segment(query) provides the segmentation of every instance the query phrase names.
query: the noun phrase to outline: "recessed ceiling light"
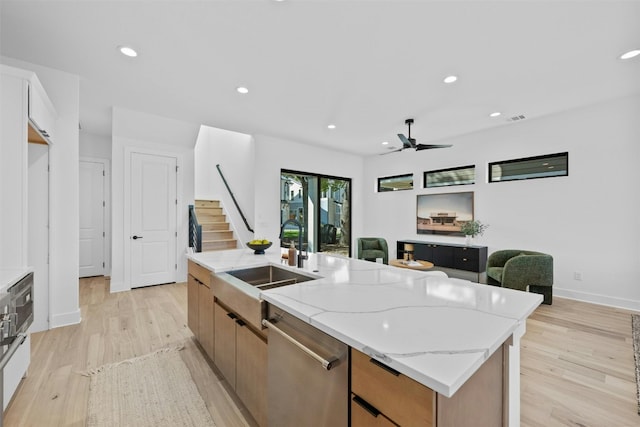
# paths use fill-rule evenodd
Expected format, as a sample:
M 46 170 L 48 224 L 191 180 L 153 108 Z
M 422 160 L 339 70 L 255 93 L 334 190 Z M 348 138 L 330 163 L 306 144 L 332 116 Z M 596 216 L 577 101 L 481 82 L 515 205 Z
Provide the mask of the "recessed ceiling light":
M 501 115 L 501 112 L 494 112 L 489 115 L 491 117 L 497 117 Z
M 625 53 L 620 56 L 620 59 L 630 59 L 639 55 L 640 55 L 640 50 L 632 50 Z
M 447 77 L 443 79 L 444 83 L 452 83 L 458 80 L 457 76 L 452 75 Z
M 387 145 L 390 143 L 388 141 L 384 141 L 383 143 L 382 141 L 382 145 Z
M 238 93 L 243 94 L 247 94 L 249 92 L 248 88 L 244 87 L 237 87 L 236 90 Z
M 138 55 L 137 51 L 132 48 L 128 46 L 119 46 L 118 49 L 123 55 L 130 57 L 137 57 Z
M 326 127 L 329 129 L 335 129 L 336 127 L 336 125 L 332 124 L 330 124 Z

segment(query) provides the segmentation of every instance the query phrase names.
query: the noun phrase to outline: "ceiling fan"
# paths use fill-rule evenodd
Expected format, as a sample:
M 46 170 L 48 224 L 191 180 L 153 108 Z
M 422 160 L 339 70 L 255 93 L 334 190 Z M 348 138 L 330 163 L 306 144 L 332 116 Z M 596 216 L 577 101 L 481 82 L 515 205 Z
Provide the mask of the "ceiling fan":
M 411 137 L 411 126 L 414 122 L 414 119 L 406 119 L 405 123 L 408 127 L 408 137 L 402 134 L 397 134 L 399 138 L 403 144 L 402 148 L 395 150 L 389 152 L 395 152 L 405 150 L 403 149 L 413 148 L 417 151 L 429 149 L 443 148 L 447 148 L 453 146 L 450 144 L 422 144 L 416 143 L 415 139 Z M 388 154 L 387 152 L 383 154 Z

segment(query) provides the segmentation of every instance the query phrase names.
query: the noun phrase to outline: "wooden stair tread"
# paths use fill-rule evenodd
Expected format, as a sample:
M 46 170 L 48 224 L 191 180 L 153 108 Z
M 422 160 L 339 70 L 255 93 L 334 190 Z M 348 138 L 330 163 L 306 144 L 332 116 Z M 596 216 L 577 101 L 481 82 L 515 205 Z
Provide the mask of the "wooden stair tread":
M 202 252 L 231 249 L 238 247 L 238 242 L 236 238 L 233 238 L 234 232 L 231 228 L 229 222 L 226 221 L 226 217 L 224 210 L 219 201 L 199 199 L 195 201 L 195 211 L 198 222 L 202 227 Z

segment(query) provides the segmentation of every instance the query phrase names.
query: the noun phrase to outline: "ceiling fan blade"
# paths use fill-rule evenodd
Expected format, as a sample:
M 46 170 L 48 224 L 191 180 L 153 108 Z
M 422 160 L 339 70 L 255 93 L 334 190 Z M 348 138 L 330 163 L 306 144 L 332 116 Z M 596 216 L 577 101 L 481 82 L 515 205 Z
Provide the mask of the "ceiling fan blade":
M 416 151 L 428 149 L 447 148 L 452 147 L 452 145 L 450 144 L 443 145 L 435 144 L 417 144 L 416 147 Z
M 411 143 L 410 139 L 409 139 L 405 136 L 402 134 L 397 134 L 399 138 L 402 142 L 403 144 L 403 148 L 410 148 L 414 147 L 414 144 Z
M 400 149 L 391 150 L 387 152 L 383 153 L 380 153 L 380 155 L 384 155 L 393 153 L 398 152 L 404 150 L 404 148 L 398 148 Z

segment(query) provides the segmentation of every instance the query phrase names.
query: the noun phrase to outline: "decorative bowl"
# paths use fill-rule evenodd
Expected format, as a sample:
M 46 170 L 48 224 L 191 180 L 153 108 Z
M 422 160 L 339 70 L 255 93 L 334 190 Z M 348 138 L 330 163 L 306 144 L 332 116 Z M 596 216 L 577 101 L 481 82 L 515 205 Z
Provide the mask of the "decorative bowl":
M 246 243 L 249 248 L 254 250 L 254 254 L 258 255 L 261 254 L 265 254 L 265 250 L 272 246 L 272 242 L 270 242 L 266 244 L 256 244 Z

